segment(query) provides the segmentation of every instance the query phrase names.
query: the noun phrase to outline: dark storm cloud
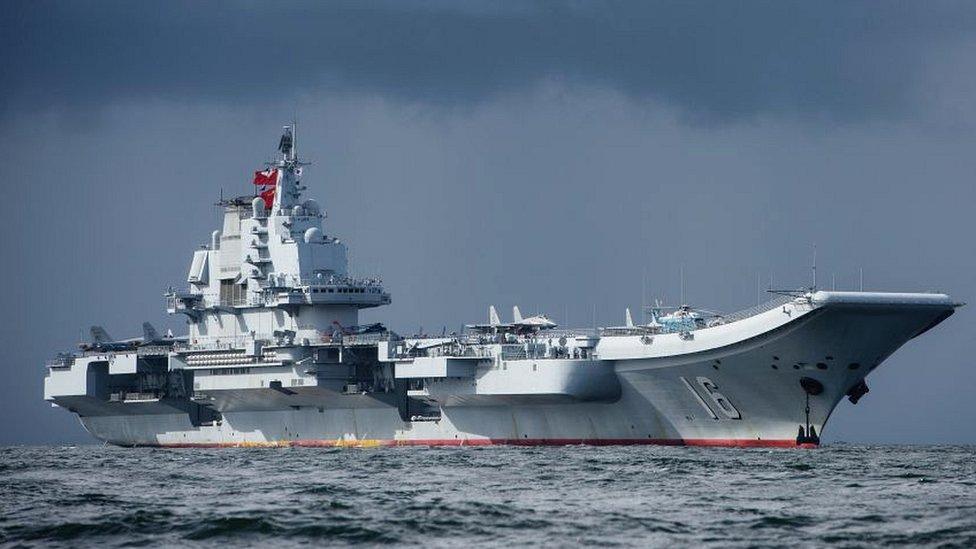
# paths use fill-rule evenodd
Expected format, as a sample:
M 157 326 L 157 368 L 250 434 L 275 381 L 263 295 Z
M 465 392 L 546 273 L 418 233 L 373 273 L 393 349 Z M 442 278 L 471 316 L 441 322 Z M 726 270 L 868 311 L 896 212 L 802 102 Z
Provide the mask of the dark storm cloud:
M 160 99 L 183 102 L 203 100 L 242 104 L 301 98 L 304 94 L 366 92 L 403 100 L 439 104 L 467 104 L 550 80 L 614 88 L 635 98 L 660 100 L 699 120 L 719 121 L 782 113 L 850 121 L 902 115 L 914 109 L 921 75 L 937 46 L 973 35 L 973 6 L 923 3 L 841 3 L 753 2 L 520 4 L 499 9 L 477 3 L 458 8 L 448 4 L 429 4 L 408 10 L 396 4 L 162 3 L 123 2 L 61 3 L 24 2 L 3 4 L 0 57 L 4 76 L 0 89 L 0 104 L 6 113 L 16 108 L 85 110 L 124 100 Z

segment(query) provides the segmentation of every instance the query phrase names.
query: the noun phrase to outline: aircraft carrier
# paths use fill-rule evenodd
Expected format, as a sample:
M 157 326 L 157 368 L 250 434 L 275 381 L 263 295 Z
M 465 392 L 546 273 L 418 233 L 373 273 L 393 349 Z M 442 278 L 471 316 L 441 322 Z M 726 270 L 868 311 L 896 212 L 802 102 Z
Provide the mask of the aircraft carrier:
M 297 156 L 293 126 L 284 128 L 276 160 L 254 174 L 254 195 L 222 200 L 223 222 L 204 247 L 193 252 L 185 286 L 165 293 L 168 313 L 186 317 L 188 334 L 160 336 L 148 323 L 141 338 L 113 341 L 103 329 L 94 328 L 92 341 L 47 362 L 44 399 L 77 415 L 85 428 L 98 439 L 121 446 L 212 447 L 237 446 L 299 446 L 652 444 L 798 447 L 816 446 L 831 412 L 845 396 L 855 403 L 868 391 L 864 378 L 905 343 L 941 323 L 959 306 L 946 294 L 819 291 L 814 288 L 777 294 L 771 302 L 727 316 L 688 307 L 649 309 L 650 321 L 634 323 L 628 310 L 622 326 L 573 330 L 560 328 L 545 315 L 525 317 L 514 307 L 511 322 L 503 322 L 493 306 L 485 323 L 470 324 L 460 333 L 405 338 L 379 324 L 360 325 L 359 310 L 387 305 L 392 299 L 380 280 L 350 276 L 345 244 L 324 230 L 322 207 L 313 199 L 304 199 L 304 164 Z

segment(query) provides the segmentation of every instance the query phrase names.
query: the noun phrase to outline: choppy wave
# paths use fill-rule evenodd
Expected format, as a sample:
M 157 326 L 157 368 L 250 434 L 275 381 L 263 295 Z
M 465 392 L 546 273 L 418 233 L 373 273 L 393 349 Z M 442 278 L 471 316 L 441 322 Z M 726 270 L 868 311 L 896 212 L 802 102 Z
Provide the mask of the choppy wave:
M 976 547 L 976 448 L 958 446 L 890 447 L 837 444 L 810 451 L 793 450 L 641 447 L 303 449 L 299 448 L 196 450 L 123 449 L 105 446 L 0 448 L 0 543 L 49 546 L 228 545 L 388 544 L 448 546 L 469 545 L 568 545 L 587 544 L 633 546 L 693 545 L 744 546 L 895 544 Z

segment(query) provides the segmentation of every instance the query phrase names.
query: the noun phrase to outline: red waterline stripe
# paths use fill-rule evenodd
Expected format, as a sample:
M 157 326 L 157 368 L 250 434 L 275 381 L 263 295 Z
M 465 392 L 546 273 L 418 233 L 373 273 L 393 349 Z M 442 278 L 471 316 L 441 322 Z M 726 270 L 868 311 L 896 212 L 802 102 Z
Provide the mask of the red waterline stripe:
M 307 439 L 284 441 L 248 443 L 165 443 L 157 446 L 172 448 L 222 448 L 245 447 L 352 447 L 439 446 L 491 446 L 500 445 L 523 446 L 565 446 L 578 445 L 601 446 L 626 445 L 704 446 L 713 447 L 766 448 L 817 448 L 819 445 L 807 443 L 799 444 L 793 439 L 773 439 L 769 440 L 751 439 L 526 439 L 489 439 L 423 439 L 401 440 L 341 440 Z

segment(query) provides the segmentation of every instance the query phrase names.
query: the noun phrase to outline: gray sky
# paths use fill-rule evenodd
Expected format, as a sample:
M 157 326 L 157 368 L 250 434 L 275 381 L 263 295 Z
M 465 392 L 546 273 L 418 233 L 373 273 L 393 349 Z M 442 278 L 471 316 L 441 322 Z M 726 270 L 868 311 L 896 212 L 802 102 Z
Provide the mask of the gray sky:
M 305 180 L 328 211 L 327 230 L 349 243 L 354 270 L 384 276 L 394 304 L 363 316 L 403 331 L 436 330 L 482 319 L 487 305 L 546 311 L 563 324 L 589 325 L 622 323 L 624 306 L 640 307 L 644 272 L 649 296 L 678 301 L 680 265 L 684 266 L 687 302 L 729 311 L 756 304 L 756 278 L 789 288 L 809 283 L 812 245 L 816 241 L 821 285 L 855 288 L 860 267 L 868 290 L 946 290 L 959 300 L 973 302 L 975 292 L 976 10 L 970 3 L 745 3 L 490 3 L 342 4 L 5 2 L 0 7 L 0 172 L 7 197 L 0 204 L 3 360 L 0 443 L 90 441 L 73 416 L 42 402 L 43 359 L 78 342 L 89 325 L 99 322 L 117 337 L 136 335 L 143 320 L 181 330 L 181 319 L 166 319 L 161 293 L 170 285 L 183 285 L 191 253 L 217 224 L 213 203 L 219 193 L 249 193 L 248 175 L 273 153 L 280 126 L 298 115 L 302 153 L 314 161 Z M 976 442 L 969 395 L 975 385 L 976 323 L 966 307 L 946 323 L 905 347 L 868 379 L 872 391 L 855 407 L 844 401 L 830 421 L 828 440 L 904 442 Z

